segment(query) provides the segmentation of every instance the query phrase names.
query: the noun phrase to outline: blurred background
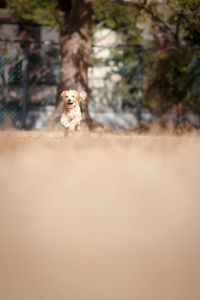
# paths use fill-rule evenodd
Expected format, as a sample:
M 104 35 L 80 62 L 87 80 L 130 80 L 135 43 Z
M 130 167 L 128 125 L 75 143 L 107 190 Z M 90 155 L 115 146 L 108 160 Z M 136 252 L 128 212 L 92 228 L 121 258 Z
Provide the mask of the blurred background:
M 44 1 L 38 0 L 28 1 L 0 0 L 0 128 L 12 127 L 30 129 L 39 129 L 48 124 L 50 117 L 59 103 L 59 94 L 61 89 L 85 89 L 88 93 L 88 102 L 82 107 L 92 120 L 115 129 L 124 129 L 131 128 L 139 123 L 150 123 L 157 121 L 165 123 L 170 122 L 175 126 L 200 126 L 200 10 L 198 0 L 185 0 L 133 1 L 129 0 L 65 1 L 56 0 Z M 78 48 L 73 44 L 73 40 L 77 42 Z M 73 78 L 69 78 L 69 73 L 73 73 Z M 84 18 L 84 10 L 88 15 Z M 78 50 L 83 48 L 83 53 Z M 62 70 L 67 70 L 66 75 Z M 63 20 L 59 19 L 62 14 Z M 70 64 L 70 60 L 75 62 Z
M 180 300 L 200 300 L 200 295 L 200 200 L 200 138 L 200 11 L 199 0 L 67 0 L 0 0 L 0 129 L 0 254 L 0 300 Z M 82 103 L 82 131 L 65 138 L 58 126 L 62 107 L 59 96 L 61 91 L 67 89 L 85 90 L 89 94 L 86 102 Z M 150 126 L 150 135 L 138 130 Z M 94 130 L 83 130 L 85 125 Z

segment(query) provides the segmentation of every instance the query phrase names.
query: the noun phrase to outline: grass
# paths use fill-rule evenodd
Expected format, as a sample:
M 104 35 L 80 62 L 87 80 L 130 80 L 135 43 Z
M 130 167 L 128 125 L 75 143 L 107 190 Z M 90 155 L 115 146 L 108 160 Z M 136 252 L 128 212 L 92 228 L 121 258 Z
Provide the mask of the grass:
M 76 300 L 80 299 L 95 300 L 103 299 L 116 300 L 149 299 L 198 300 L 200 296 L 199 281 L 199 263 L 200 241 L 199 235 L 200 219 L 200 154 L 200 136 L 194 133 L 177 136 L 170 133 L 162 134 L 155 131 L 148 134 L 138 134 L 131 132 L 125 134 L 107 133 L 101 131 L 94 133 L 86 132 L 64 139 L 62 132 L 24 131 L 0 131 L 0 172 L 1 208 L 0 212 L 1 260 L 1 282 L 0 299 L 13 300 L 34 299 L 65 299 Z

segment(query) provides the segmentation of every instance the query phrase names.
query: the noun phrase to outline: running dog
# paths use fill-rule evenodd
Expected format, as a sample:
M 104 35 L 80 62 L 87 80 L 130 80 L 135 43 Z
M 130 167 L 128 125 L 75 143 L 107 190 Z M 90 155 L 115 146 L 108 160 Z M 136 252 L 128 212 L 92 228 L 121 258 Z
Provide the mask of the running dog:
M 87 95 L 85 91 L 82 91 L 80 94 L 78 91 L 74 90 L 66 90 L 62 92 L 60 96 L 62 101 L 64 101 L 64 110 L 62 114 L 60 119 L 60 123 L 66 128 L 65 133 L 67 136 L 69 131 L 78 131 L 80 128 L 81 116 L 81 112 L 79 104 L 80 101 L 86 99 Z

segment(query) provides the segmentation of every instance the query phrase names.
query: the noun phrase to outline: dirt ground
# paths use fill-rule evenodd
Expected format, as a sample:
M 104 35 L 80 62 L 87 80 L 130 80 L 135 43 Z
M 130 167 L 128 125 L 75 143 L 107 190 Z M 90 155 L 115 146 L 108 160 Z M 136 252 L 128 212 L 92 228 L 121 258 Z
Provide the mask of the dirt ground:
M 195 134 L 181 136 L 124 134 L 83 133 L 63 139 L 62 132 L 18 131 L 0 131 L 0 242 L 0 299 L 5 300 L 141 300 L 200 300 L 200 294 L 200 136 Z

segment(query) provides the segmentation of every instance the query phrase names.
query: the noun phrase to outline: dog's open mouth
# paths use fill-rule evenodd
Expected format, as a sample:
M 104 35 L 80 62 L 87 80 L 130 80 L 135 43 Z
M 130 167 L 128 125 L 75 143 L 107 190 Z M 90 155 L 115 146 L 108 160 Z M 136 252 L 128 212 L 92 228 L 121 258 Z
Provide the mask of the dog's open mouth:
M 68 108 L 72 108 L 74 104 L 72 103 L 68 103 L 67 107 L 68 105 Z

